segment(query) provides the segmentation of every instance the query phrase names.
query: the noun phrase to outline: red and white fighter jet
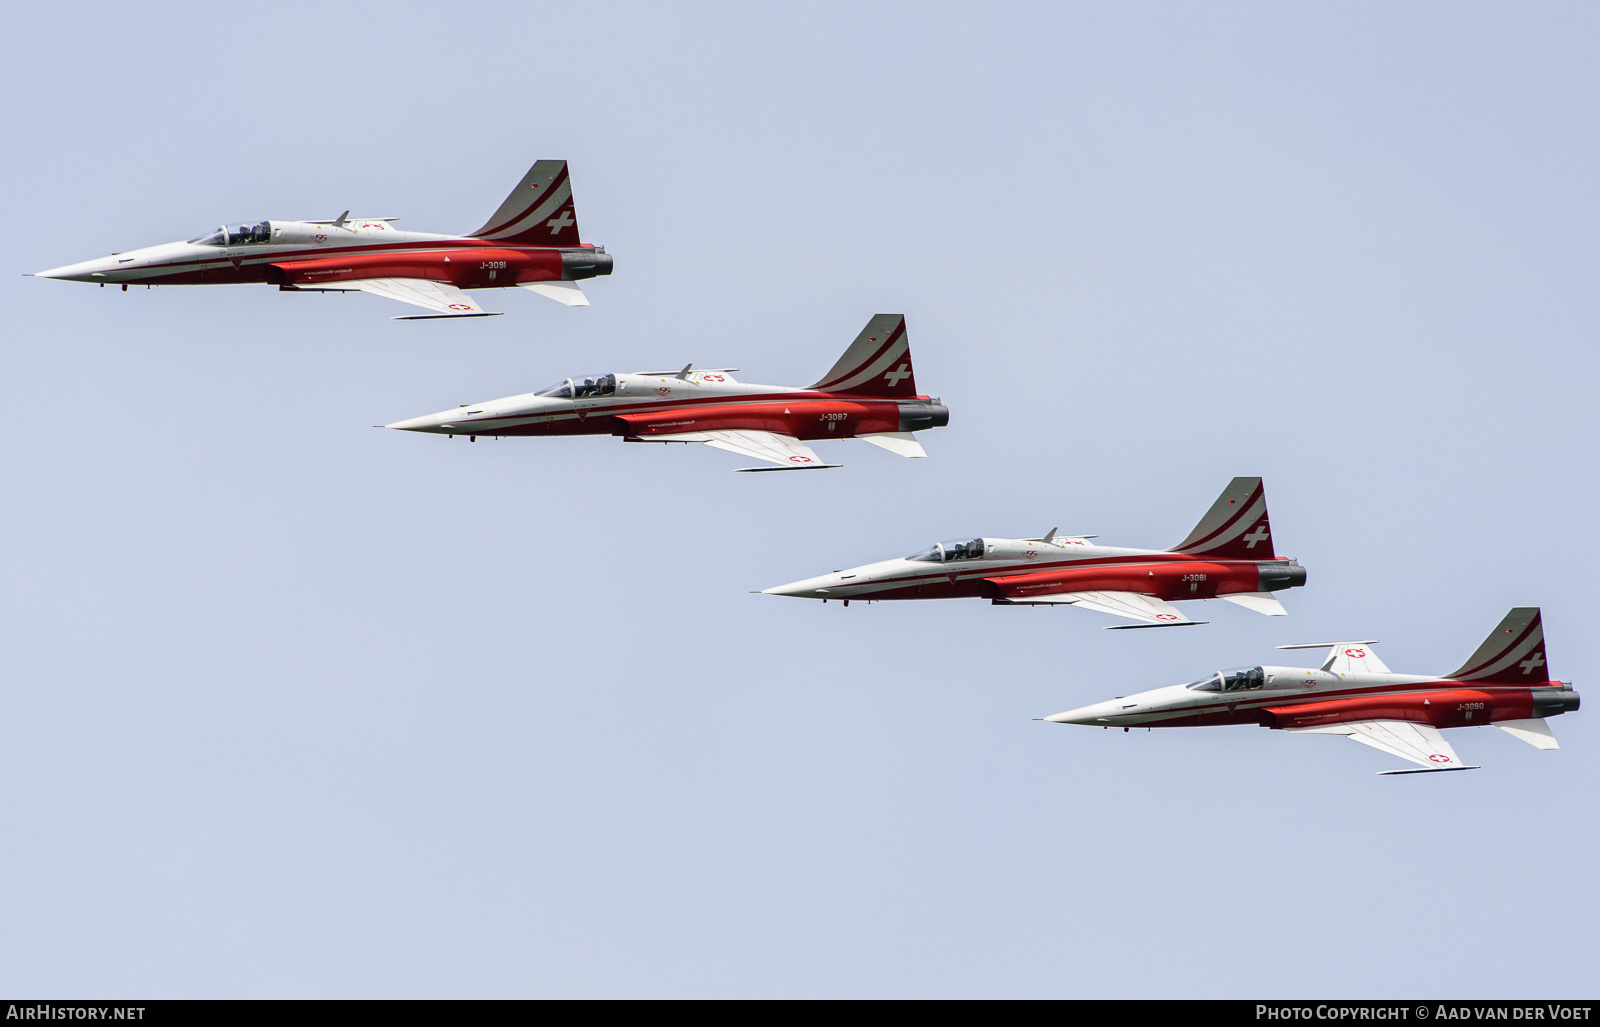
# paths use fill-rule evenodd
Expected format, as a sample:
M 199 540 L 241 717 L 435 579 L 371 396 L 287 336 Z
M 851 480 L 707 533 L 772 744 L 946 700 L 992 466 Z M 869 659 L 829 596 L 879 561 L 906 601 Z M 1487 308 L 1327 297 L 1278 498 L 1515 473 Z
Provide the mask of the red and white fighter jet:
M 1122 697 L 1043 718 L 1048 722 L 1124 728 L 1253 724 L 1291 732 L 1341 735 L 1421 765 L 1421 769 L 1381 771 L 1390 775 L 1477 768 L 1463 764 L 1441 734 L 1440 729 L 1493 725 L 1541 750 L 1559 748 L 1545 719 L 1579 708 L 1579 697 L 1571 684 L 1549 679 L 1539 608 L 1513 608 L 1462 667 L 1444 676 L 1395 674 L 1372 652 L 1373 640 L 1280 646 L 1286 650 L 1331 648 L 1331 655 L 1318 669 L 1260 666 L 1219 671 L 1201 680 Z
M 804 443 L 817 440 L 860 439 L 905 457 L 927 456 L 912 432 L 947 425 L 950 411 L 937 400 L 917 392 L 903 315 L 875 315 L 832 369 L 818 382 L 806 388 L 739 383 L 730 376 L 734 368 L 636 372 L 571 377 L 542 390 L 392 423 L 388 428 L 452 436 L 489 437 L 616 435 L 630 442 L 699 443 L 779 465 L 739 470 L 760 471 L 830 468 Z
M 997 605 L 1070 605 L 1143 622 L 1111 627 L 1126 628 L 1197 625 L 1170 603 L 1175 601 L 1220 598 L 1271 617 L 1287 614 L 1273 592 L 1305 584 L 1306 572 L 1296 561 L 1275 556 L 1262 482 L 1258 477 L 1237 477 L 1229 485 L 1186 539 L 1168 552 L 1090 545 L 1095 535 L 1058 535 L 1055 529 L 1036 539 L 976 538 L 942 542 L 909 557 L 865 565 L 766 589 L 763 593 L 807 598 L 874 601 L 982 597 Z
M 267 221 L 223 226 L 188 241 L 161 244 L 36 273 L 35 277 L 127 286 L 271 283 L 288 292 L 366 292 L 426 308 L 434 313 L 398 318 L 407 320 L 491 316 L 465 290 L 522 287 L 572 307 L 589 305 L 577 281 L 612 273 L 613 261 L 603 248 L 580 242 L 566 161 L 543 160 L 536 163 L 488 221 L 476 231 L 465 236 L 400 231 L 392 218 L 349 218 L 349 211 L 329 221 Z

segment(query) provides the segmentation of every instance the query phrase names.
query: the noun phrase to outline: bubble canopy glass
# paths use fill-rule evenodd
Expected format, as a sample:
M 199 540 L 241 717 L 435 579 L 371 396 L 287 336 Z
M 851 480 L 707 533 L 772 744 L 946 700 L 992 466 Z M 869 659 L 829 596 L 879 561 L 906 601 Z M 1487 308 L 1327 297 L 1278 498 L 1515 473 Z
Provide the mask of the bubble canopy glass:
M 983 538 L 966 540 L 952 540 L 938 543 L 905 559 L 912 561 L 925 562 L 949 562 L 982 558 L 985 550 Z
M 1260 689 L 1266 684 L 1264 670 L 1261 666 L 1221 670 L 1207 678 L 1191 683 L 1186 687 L 1196 690 L 1212 692 L 1230 692 Z

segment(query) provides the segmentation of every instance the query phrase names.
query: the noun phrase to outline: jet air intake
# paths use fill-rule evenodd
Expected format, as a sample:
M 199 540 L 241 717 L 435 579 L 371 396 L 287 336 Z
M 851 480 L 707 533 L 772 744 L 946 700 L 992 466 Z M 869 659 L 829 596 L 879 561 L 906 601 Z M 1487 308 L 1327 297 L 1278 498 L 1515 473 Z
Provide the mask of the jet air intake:
M 1307 579 L 1307 571 L 1294 560 L 1258 562 L 1259 591 L 1268 592 L 1303 586 Z

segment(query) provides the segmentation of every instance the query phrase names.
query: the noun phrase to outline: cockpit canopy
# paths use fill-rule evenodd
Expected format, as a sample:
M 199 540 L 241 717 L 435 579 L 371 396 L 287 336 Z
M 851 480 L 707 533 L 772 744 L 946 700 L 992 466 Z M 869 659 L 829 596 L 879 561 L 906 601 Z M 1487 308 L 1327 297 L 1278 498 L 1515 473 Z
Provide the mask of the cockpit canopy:
M 546 397 L 576 399 L 614 395 L 616 388 L 616 376 L 612 374 L 568 378 L 557 384 L 537 392 L 537 396 Z
M 949 562 L 982 558 L 986 549 L 983 538 L 943 541 L 905 559 L 912 561 L 929 562 Z
M 1265 684 L 1265 673 L 1262 666 L 1221 670 L 1207 678 L 1191 683 L 1187 687 L 1191 689 L 1210 692 L 1230 692 L 1262 689 Z
M 188 240 L 189 244 L 208 245 L 223 245 L 234 246 L 270 242 L 272 231 L 270 221 L 264 221 L 253 226 L 244 224 L 224 225 L 207 235 Z

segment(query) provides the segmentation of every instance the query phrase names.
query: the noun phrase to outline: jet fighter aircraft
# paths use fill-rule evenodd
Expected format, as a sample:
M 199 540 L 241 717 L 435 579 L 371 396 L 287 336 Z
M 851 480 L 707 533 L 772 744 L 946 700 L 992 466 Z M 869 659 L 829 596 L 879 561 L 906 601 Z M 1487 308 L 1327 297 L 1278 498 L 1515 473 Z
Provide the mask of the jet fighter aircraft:
M 1462 763 L 1439 729 L 1492 725 L 1539 749 L 1559 748 L 1545 719 L 1579 708 L 1579 697 L 1571 684 L 1548 679 L 1539 608 L 1512 609 L 1462 667 L 1444 676 L 1395 674 L 1373 653 L 1373 640 L 1279 646 L 1286 650 L 1330 648 L 1332 654 L 1316 669 L 1264 666 L 1222 670 L 1198 681 L 1139 693 L 1042 718 L 1048 722 L 1124 728 L 1251 724 L 1292 732 L 1341 735 L 1420 765 L 1421 769 L 1389 770 L 1380 774 L 1409 774 L 1478 768 Z
M 1306 583 L 1306 571 L 1294 560 L 1275 556 L 1261 478 L 1235 477 L 1186 539 L 1168 552 L 1090 545 L 1096 535 L 1059 535 L 1055 529 L 1038 538 L 1012 539 L 984 537 L 941 542 L 909 557 L 870 564 L 766 589 L 763 593 L 808 598 L 870 601 L 986 597 L 995 605 L 1072 605 L 1142 622 L 1112 628 L 1197 625 L 1170 603 L 1174 601 L 1220 598 L 1271 617 L 1287 614 L 1273 593 Z
M 699 443 L 779 465 L 739 470 L 761 471 L 833 468 L 841 465 L 822 463 L 805 441 L 858 438 L 905 457 L 927 456 L 912 432 L 948 424 L 949 411 L 940 401 L 917 393 L 903 315 L 882 314 L 874 316 L 833 368 L 818 382 L 806 388 L 739 383 L 730 376 L 734 368 L 646 371 L 572 377 L 537 392 L 490 401 L 385 425 L 400 430 L 469 437 L 617 435 L 630 442 Z
M 398 231 L 392 218 L 350 218 L 348 211 L 331 220 L 222 225 L 188 241 L 161 244 L 36 273 L 35 277 L 127 286 L 270 283 L 287 292 L 366 292 L 426 308 L 434 313 L 398 318 L 404 320 L 493 316 L 463 290 L 522 287 L 572 307 L 589 305 L 577 281 L 612 273 L 613 261 L 604 248 L 580 242 L 566 161 L 538 161 L 484 225 L 467 236 Z

